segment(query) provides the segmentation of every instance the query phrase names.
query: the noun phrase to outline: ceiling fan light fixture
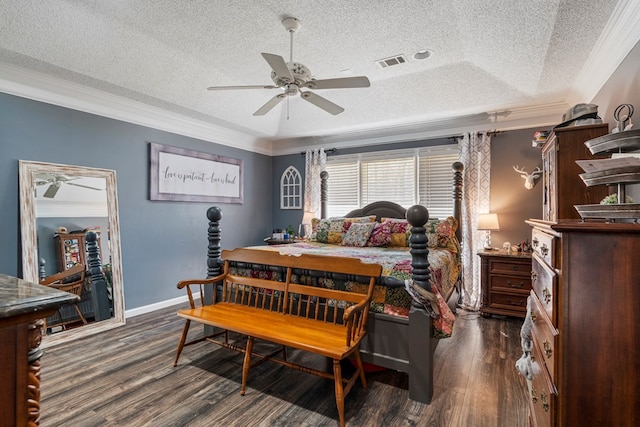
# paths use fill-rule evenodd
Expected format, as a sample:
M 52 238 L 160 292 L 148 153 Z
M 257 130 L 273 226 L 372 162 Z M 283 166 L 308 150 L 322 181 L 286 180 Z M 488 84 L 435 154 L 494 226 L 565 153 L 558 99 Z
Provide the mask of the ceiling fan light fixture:
M 433 51 L 429 49 L 420 49 L 413 54 L 413 58 L 417 60 L 423 60 L 428 58 L 432 56 L 433 55 Z

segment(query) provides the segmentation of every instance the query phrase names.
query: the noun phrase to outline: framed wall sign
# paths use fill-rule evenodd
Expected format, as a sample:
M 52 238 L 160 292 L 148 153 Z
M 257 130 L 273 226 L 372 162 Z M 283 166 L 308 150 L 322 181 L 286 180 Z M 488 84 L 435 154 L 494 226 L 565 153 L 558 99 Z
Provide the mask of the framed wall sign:
M 150 200 L 181 201 L 232 203 L 243 203 L 243 161 L 241 160 L 154 143 L 149 143 L 150 151 Z

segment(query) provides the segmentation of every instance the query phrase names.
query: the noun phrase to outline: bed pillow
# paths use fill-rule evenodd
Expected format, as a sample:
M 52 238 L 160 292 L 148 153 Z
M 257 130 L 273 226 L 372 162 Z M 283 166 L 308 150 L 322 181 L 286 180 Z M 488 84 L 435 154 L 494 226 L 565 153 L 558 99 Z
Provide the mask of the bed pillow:
M 334 217 L 320 220 L 317 225 L 315 236 L 316 241 L 323 243 L 340 244 L 344 235 L 348 230 L 352 223 L 373 223 L 375 220 L 375 215 L 370 215 L 370 216 L 346 218 Z
M 321 219 L 317 226 L 316 233 L 316 241 L 323 243 L 340 244 L 342 239 L 344 220 L 330 219 Z
M 374 227 L 367 243 L 367 246 L 371 246 L 375 247 L 386 246 L 390 245 L 391 241 L 391 222 L 382 222 L 380 223 L 374 223 Z
M 437 247 L 447 249 L 454 253 L 458 253 L 460 250 L 460 245 L 458 240 L 455 234 L 458 227 L 458 222 L 456 218 L 450 215 L 446 220 L 440 222 L 437 227 Z
M 425 226 L 428 242 L 428 248 L 437 248 L 438 236 L 437 228 L 441 221 L 437 219 L 430 219 Z
M 371 222 L 353 222 L 355 223 L 350 223 L 350 225 L 342 238 L 341 245 L 346 246 L 353 246 L 362 247 L 366 245 L 368 241 L 372 231 L 377 223 Z
M 409 247 L 409 242 L 410 232 L 411 226 L 406 219 L 387 218 L 383 218 L 382 221 L 390 224 L 390 246 L 401 247 Z

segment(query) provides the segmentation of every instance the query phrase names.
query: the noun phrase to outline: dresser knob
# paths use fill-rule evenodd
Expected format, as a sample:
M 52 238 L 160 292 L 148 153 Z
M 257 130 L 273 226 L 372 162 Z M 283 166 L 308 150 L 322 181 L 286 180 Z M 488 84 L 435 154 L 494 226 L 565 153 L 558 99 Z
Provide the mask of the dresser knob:
M 533 271 L 531 273 L 531 280 L 534 281 L 537 279 L 537 273 Z
M 535 322 L 537 318 L 536 314 L 533 312 L 531 312 L 531 318 L 532 322 Z
M 543 392 L 540 397 L 542 402 L 542 406 L 545 412 L 548 412 L 549 410 L 549 403 L 545 392 Z
M 552 354 L 552 350 L 550 345 L 548 341 L 545 340 L 543 343 L 545 354 L 547 358 L 551 358 Z
M 515 288 L 520 288 L 524 287 L 524 282 L 516 283 L 512 283 L 511 281 L 507 281 L 507 283 L 510 287 Z
M 545 245 L 547 244 L 543 244 L 540 249 L 541 254 L 546 257 L 549 251 L 549 248 Z
M 545 303 L 548 304 L 551 300 L 552 296 L 550 291 L 545 287 L 543 290 L 543 295 Z
M 537 238 L 534 238 L 532 241 L 532 245 L 534 248 L 538 246 L 539 242 Z
M 534 404 L 535 403 L 536 403 L 538 399 L 536 395 L 536 391 L 532 386 L 531 390 L 530 395 L 531 393 L 531 398 Z
M 522 307 L 525 303 L 525 300 L 522 298 L 516 301 L 514 301 L 510 298 L 507 298 L 507 300 L 510 305 Z

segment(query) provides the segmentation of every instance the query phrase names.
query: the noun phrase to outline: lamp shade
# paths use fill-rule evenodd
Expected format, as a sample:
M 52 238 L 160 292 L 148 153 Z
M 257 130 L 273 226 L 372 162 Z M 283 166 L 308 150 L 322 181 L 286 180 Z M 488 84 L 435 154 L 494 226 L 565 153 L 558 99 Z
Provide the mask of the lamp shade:
M 493 213 L 486 213 L 478 215 L 478 221 L 477 230 L 487 230 L 496 231 L 500 230 L 497 214 Z

